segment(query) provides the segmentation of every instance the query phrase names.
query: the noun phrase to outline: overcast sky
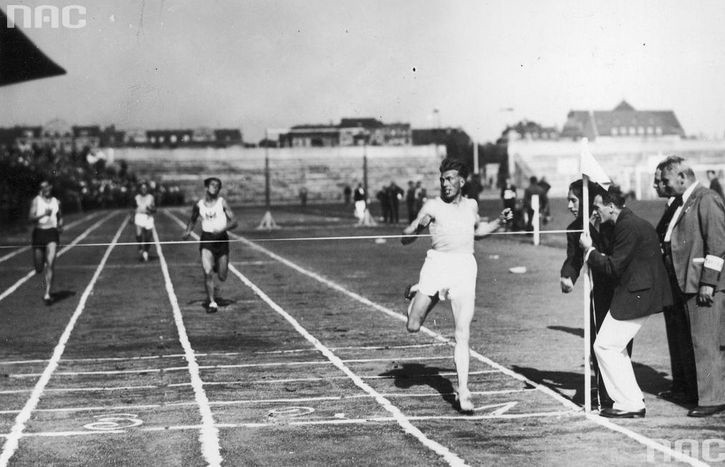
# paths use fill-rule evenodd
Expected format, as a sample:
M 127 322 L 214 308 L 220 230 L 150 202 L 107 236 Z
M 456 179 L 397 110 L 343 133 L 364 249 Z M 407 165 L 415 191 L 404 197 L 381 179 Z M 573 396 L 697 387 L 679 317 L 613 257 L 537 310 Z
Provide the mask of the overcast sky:
M 87 10 L 87 26 L 81 29 L 31 29 L 24 32 L 49 56 L 69 72 L 65 75 L 0 88 L 0 126 L 44 123 L 59 117 L 73 124 L 116 124 L 119 128 L 240 127 L 247 141 L 259 141 L 266 128 L 282 128 L 301 123 L 337 123 L 342 117 L 374 117 L 387 122 L 410 122 L 414 127 L 459 126 L 481 142 L 495 139 L 506 125 L 524 118 L 560 128 L 569 110 L 609 110 L 625 99 L 638 110 L 674 110 L 688 134 L 725 134 L 725 4 L 721 1 L 673 1 L 499 0 L 493 1 L 381 0 L 218 1 L 147 0 L 102 0 L 42 1 L 0 0 L 0 8 L 7 12 L 7 4 L 84 5 Z

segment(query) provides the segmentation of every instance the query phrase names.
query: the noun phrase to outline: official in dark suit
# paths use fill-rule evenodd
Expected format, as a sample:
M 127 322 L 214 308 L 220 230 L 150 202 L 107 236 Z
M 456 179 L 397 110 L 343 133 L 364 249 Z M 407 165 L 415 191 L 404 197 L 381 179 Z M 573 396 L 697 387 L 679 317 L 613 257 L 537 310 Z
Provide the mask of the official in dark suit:
M 671 260 L 676 275 L 679 291 L 688 311 L 697 375 L 698 406 L 689 411 L 688 416 L 705 417 L 725 410 L 725 324 L 725 276 L 722 272 L 725 255 L 725 204 L 720 196 L 698 182 L 691 167 L 683 160 L 667 162 L 662 171 L 662 179 L 668 195 L 680 197 L 683 203 L 674 213 L 665 236 L 665 242 L 670 242 Z
M 576 218 L 567 228 L 567 255 L 560 272 L 560 284 L 563 294 L 572 292 L 584 262 L 584 252 L 579 243 L 579 239 L 583 225 L 582 217 L 583 213 L 581 202 L 583 198 L 583 183 L 581 179 L 570 183 L 567 198 L 569 210 Z M 614 281 L 606 275 L 592 270 L 592 282 L 590 314 L 591 324 L 590 334 L 591 338 L 593 371 L 596 379 L 597 397 L 600 408 L 612 407 L 613 403 L 606 390 L 593 349 L 594 340 L 609 309 L 614 289 Z M 600 185 L 590 182 L 588 186 L 589 194 L 589 212 L 593 214 L 594 221 L 590 220 L 590 232 L 594 247 L 599 251 L 606 254 L 611 254 L 611 241 L 613 227 L 611 223 L 601 224 L 598 219 L 593 213 L 593 201 L 596 195 L 604 191 Z M 627 347 L 630 357 L 632 350 L 632 341 Z
M 671 259 L 670 243 L 664 241 L 670 222 L 676 210 L 681 204 L 681 197 L 668 196 L 661 177 L 663 168 L 669 161 L 677 159 L 680 163 L 683 159 L 677 156 L 670 156 L 658 164 L 655 173 L 653 186 L 659 198 L 669 198 L 663 214 L 656 227 L 673 295 L 673 306 L 665 308 L 663 312 L 671 364 L 672 386 L 668 389 L 657 394 L 659 398 L 682 404 L 693 404 L 697 402 L 697 380 L 694 355 L 689 320 L 686 307 L 679 292 L 678 283 Z
M 613 185 L 602 195 L 597 195 L 594 200 L 594 209 L 602 223 L 614 223 L 612 254 L 607 256 L 593 248 L 591 236 L 584 235 L 580 236 L 580 245 L 586 250 L 585 259 L 592 270 L 606 275 L 616 281 L 609 311 L 604 320 L 594 344 L 594 349 L 607 390 L 614 403 L 613 408 L 605 408 L 600 411 L 601 416 L 623 418 L 645 417 L 644 397 L 637 383 L 630 358 L 626 350 L 627 343 L 636 335 L 649 316 L 672 304 L 671 292 L 661 254 L 658 238 L 654 227 L 624 206 L 625 197 L 618 186 Z

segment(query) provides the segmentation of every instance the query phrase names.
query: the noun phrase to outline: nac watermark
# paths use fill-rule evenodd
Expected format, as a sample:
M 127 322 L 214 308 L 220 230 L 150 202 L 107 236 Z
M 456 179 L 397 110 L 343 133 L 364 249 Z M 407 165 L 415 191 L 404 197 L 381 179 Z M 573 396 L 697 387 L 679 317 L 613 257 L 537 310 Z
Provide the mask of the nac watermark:
M 87 23 L 86 18 L 86 7 L 81 5 L 69 5 L 61 7 L 53 5 L 40 5 L 33 7 L 26 5 L 11 4 L 6 6 L 7 22 L 7 28 L 14 28 L 18 26 L 26 29 L 57 28 L 78 29 L 85 27 Z
M 691 439 L 680 439 L 672 441 L 664 439 L 652 439 L 657 443 L 662 445 L 672 450 L 696 459 L 701 459 L 705 462 L 712 463 L 725 462 L 725 439 L 712 438 L 712 439 L 697 440 Z M 667 452 L 663 452 L 648 445 L 647 450 L 647 462 L 659 464 L 669 462 L 678 461 L 673 454 Z

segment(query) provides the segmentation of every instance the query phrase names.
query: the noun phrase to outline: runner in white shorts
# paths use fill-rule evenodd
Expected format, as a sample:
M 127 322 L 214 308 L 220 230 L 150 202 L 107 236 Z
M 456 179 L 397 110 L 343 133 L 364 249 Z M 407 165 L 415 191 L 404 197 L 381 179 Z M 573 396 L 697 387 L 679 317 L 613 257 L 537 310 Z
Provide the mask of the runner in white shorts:
M 141 260 L 148 261 L 149 257 L 149 251 L 153 236 L 154 221 L 153 214 L 156 210 L 154 196 L 149 193 L 149 188 L 147 182 L 142 182 L 139 186 L 139 192 L 134 198 L 136 206 L 133 217 L 136 233 L 136 241 L 138 244 L 138 249 Z
M 455 324 L 455 343 L 454 358 L 458 380 L 457 398 L 462 412 L 471 412 L 474 408 L 468 387 L 470 326 L 474 313 L 477 266 L 474 256 L 473 241 L 492 233 L 512 218 L 511 210 L 506 208 L 496 220 L 486 223 L 479 221 L 477 201 L 462 196 L 461 190 L 468 174 L 468 168 L 460 161 L 448 158 L 443 160 L 440 166 L 441 196 L 429 200 L 424 204 L 417 217 L 403 232 L 402 244 L 406 245 L 412 243 L 420 232 L 429 227 L 432 239 L 432 248 L 427 252 L 418 283 L 406 290 L 406 296 L 412 299 L 408 311 L 407 328 L 409 332 L 418 332 L 428 314 L 439 300 L 450 300 Z

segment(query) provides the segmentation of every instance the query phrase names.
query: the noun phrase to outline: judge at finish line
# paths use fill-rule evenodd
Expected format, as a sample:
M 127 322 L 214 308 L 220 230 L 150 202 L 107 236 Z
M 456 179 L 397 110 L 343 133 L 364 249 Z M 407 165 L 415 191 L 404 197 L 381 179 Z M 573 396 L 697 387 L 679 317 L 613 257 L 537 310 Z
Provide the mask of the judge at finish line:
M 618 186 L 613 185 L 602 195 L 595 195 L 594 210 L 603 223 L 609 222 L 614 224 L 611 255 L 603 255 L 592 246 L 591 236 L 584 234 L 580 237 L 580 244 L 585 250 L 585 260 L 592 270 L 606 275 L 616 282 L 609 311 L 604 319 L 594 344 L 594 348 L 604 382 L 608 392 L 614 403 L 612 408 L 605 408 L 600 411 L 601 416 L 616 418 L 645 417 L 644 397 L 637 383 L 630 358 L 626 350 L 627 344 L 639 331 L 649 315 L 663 311 L 664 307 L 672 304 L 672 294 L 661 255 L 658 237 L 654 227 L 624 206 L 624 196 Z

